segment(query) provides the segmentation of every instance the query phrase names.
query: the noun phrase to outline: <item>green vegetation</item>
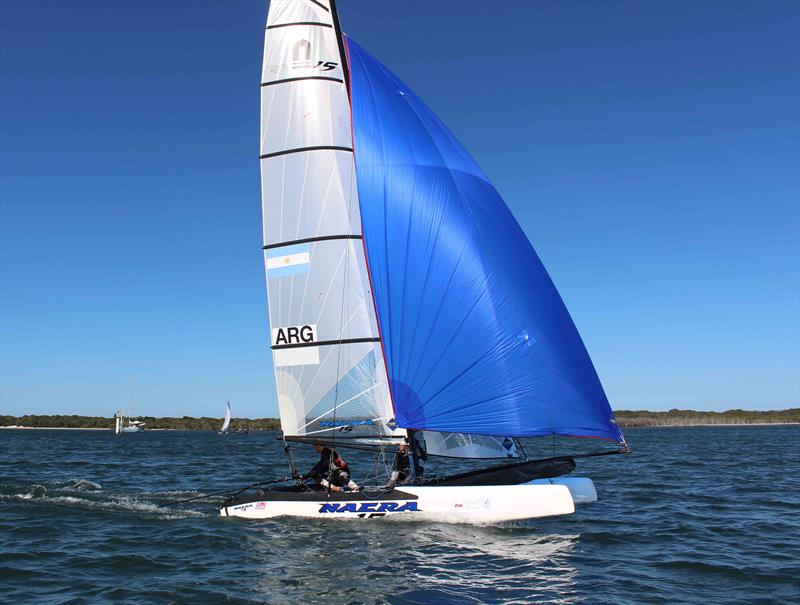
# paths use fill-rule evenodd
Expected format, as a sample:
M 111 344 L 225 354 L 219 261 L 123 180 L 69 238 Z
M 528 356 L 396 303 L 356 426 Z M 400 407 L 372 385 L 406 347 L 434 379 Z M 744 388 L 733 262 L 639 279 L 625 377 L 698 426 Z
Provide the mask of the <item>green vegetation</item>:
M 673 409 L 665 412 L 637 411 L 616 411 L 615 416 L 620 426 L 624 428 L 635 427 L 662 426 L 685 426 L 708 425 L 782 423 L 800 423 L 800 407 L 791 409 L 772 411 L 749 411 L 737 409 L 720 412 L 709 412 Z
M 41 428 L 95 428 L 112 429 L 114 425 L 114 417 L 101 417 L 70 415 L 27 415 L 19 417 L 5 416 L 0 416 L 0 426 L 19 426 Z M 181 418 L 167 417 L 159 418 L 147 416 L 138 416 L 134 419 L 145 421 L 147 429 L 207 430 L 218 430 L 221 426 L 224 419 L 206 417 L 196 418 L 185 416 Z M 231 430 L 243 429 L 256 430 L 275 430 L 281 428 L 278 419 L 267 418 L 259 419 L 233 418 L 230 425 Z
M 685 426 L 739 424 L 788 423 L 800 423 L 800 407 L 791 409 L 774 411 L 749 411 L 736 409 L 723 412 L 708 412 L 672 409 L 666 412 L 636 411 L 616 411 L 616 419 L 621 427 Z M 27 415 L 19 417 L 0 415 L 0 426 L 19 426 L 37 428 L 90 428 L 111 429 L 114 425 L 114 417 L 96 417 L 72 415 Z M 159 418 L 147 416 L 136 417 L 145 422 L 147 429 L 205 430 L 218 430 L 222 423 L 222 418 L 203 417 L 199 418 L 184 416 L 180 418 L 168 417 Z M 272 418 L 251 419 L 245 418 L 234 418 L 230 425 L 232 430 L 242 429 L 257 430 L 279 430 L 280 426 L 279 420 Z

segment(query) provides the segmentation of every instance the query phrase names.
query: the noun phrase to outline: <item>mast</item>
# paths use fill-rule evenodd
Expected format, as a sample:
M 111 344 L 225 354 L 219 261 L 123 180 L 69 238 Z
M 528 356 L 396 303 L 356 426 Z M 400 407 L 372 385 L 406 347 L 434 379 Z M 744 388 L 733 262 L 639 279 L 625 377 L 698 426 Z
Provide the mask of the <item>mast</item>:
M 345 45 L 344 36 L 340 23 L 336 6 L 336 0 L 330 0 L 330 10 L 333 22 L 333 26 L 337 41 L 337 45 L 339 50 L 339 54 L 344 76 L 344 82 L 348 97 L 348 102 L 350 99 L 350 72 Z
M 127 412 L 128 420 L 128 425 L 130 426 L 132 416 L 133 406 L 133 376 L 129 374 L 128 391 L 128 414 Z

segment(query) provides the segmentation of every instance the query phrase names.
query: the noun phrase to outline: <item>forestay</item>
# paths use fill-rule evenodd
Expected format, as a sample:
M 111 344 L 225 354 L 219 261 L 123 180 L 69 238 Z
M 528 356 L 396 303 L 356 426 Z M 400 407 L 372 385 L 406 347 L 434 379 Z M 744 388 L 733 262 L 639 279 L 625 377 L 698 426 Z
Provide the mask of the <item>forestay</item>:
M 392 434 L 394 423 L 385 367 L 364 254 L 354 163 L 347 81 L 337 23 L 327 0 L 311 1 L 272 0 L 266 29 L 261 94 L 261 129 L 260 146 L 265 254 L 272 348 L 282 428 L 287 437 L 327 438 L 380 437 Z

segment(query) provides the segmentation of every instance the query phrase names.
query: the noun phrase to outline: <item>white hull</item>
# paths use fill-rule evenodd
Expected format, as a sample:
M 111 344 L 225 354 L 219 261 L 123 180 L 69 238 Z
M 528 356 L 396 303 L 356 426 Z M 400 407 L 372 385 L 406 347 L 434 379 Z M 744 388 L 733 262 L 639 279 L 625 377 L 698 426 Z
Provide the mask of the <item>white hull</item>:
M 422 487 L 409 486 L 393 493 L 391 498 L 384 497 L 373 499 L 360 494 L 358 499 L 326 498 L 324 492 L 319 492 L 317 499 L 312 500 L 305 498 L 275 500 L 267 494 L 262 498 L 240 503 L 233 503 L 221 509 L 221 515 L 257 519 L 264 519 L 285 516 L 326 519 L 352 519 L 386 517 L 452 523 L 493 523 L 568 514 L 575 512 L 574 503 L 567 486 L 554 484 L 534 485 L 517 485 L 453 487 L 448 486 Z

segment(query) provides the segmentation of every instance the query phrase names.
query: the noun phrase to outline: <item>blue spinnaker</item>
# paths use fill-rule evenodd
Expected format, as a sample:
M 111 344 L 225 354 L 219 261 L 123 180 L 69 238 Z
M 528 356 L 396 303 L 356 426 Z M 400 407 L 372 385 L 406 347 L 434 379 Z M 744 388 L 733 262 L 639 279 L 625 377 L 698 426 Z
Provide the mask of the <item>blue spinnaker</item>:
M 528 239 L 491 183 L 447 128 L 405 84 L 357 44 L 348 39 L 357 181 L 364 238 L 397 423 L 400 427 L 436 431 L 528 437 L 556 434 L 623 440 L 591 360 L 563 302 Z

